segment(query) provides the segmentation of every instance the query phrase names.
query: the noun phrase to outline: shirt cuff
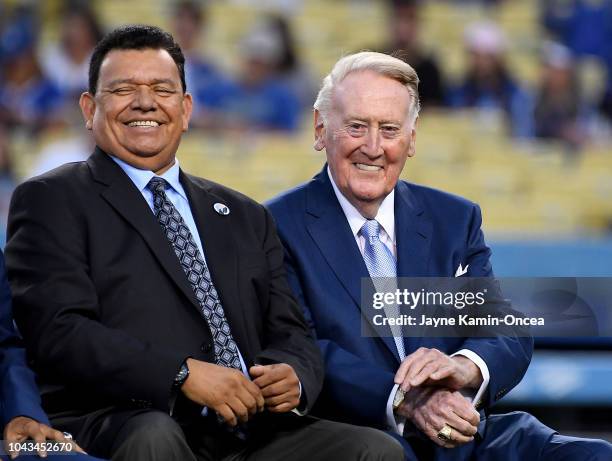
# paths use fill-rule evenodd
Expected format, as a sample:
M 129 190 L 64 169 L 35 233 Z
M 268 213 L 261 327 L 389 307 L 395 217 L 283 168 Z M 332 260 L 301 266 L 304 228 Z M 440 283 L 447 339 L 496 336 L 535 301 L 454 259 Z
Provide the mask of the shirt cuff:
M 451 357 L 458 355 L 462 355 L 472 361 L 480 370 L 483 380 L 481 386 L 474 395 L 472 391 L 461 391 L 462 395 L 472 401 L 475 407 L 480 407 L 482 398 L 487 388 L 490 381 L 490 375 L 488 367 L 484 360 L 474 352 L 468 349 L 463 349 L 451 355 Z
M 293 413 L 299 416 L 304 416 L 307 414 L 307 410 L 306 409 L 302 410 L 299 410 L 299 404 L 298 407 L 295 408 L 291 410 Z M 298 399 L 301 403 L 302 390 L 302 386 L 300 381 L 298 382 L 299 386 L 299 397 Z
M 386 417 L 387 427 L 392 431 L 402 436 L 406 419 L 404 417 L 395 415 L 393 409 L 393 404 L 395 395 L 399 387 L 399 384 L 395 384 L 392 389 L 387 402 L 386 409 Z

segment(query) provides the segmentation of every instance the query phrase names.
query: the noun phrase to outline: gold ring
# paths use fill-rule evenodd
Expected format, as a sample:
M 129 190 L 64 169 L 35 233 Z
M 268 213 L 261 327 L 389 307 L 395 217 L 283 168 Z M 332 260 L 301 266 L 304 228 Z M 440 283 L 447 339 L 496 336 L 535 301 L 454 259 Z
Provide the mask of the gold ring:
M 445 424 L 443 428 L 437 433 L 437 436 L 440 440 L 448 442 L 448 441 L 452 441 L 452 428 L 447 424 Z

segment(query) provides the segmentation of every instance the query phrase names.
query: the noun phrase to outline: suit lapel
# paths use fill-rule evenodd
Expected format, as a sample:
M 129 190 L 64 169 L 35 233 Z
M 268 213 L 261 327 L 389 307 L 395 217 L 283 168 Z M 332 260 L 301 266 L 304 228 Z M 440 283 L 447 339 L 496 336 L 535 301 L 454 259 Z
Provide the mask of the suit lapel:
M 180 180 L 188 196 L 191 210 L 196 223 L 212 280 L 221 300 L 225 314 L 232 328 L 232 334 L 248 366 L 251 362 L 249 351 L 254 350 L 254 345 L 249 344 L 246 314 L 242 308 L 238 295 L 239 291 L 238 280 L 238 256 L 231 226 L 240 226 L 234 222 L 234 216 L 230 211 L 230 215 L 222 215 L 216 212 L 213 206 L 217 203 L 221 203 L 229 207 L 225 200 L 215 195 L 210 189 L 205 181 L 196 181 L 190 176 L 181 171 Z
M 355 307 L 361 311 L 361 284 L 362 278 L 369 278 L 369 273 L 347 220 L 334 192 L 327 171 L 327 164 L 320 173 L 316 176 L 308 186 L 306 203 L 307 221 L 307 230 L 311 236 L 334 273 L 355 303 Z M 382 340 L 393 355 L 399 362 L 399 356 L 393 338 L 387 334 Z M 380 327 L 371 326 L 376 331 L 380 331 Z M 372 320 L 368 315 L 367 321 L 371 324 Z
M 432 226 L 430 220 L 425 216 L 423 208 L 406 183 L 399 181 L 395 190 L 395 213 L 398 273 L 398 277 L 425 277 L 429 275 L 428 267 Z
M 110 159 L 107 154 L 96 148 L 94 154 L 89 158 L 88 163 L 95 180 L 107 186 L 102 190 L 101 195 L 142 237 L 163 269 L 170 277 L 179 289 L 195 306 L 199 310 L 199 305 L 193 291 L 173 250 L 151 210 L 139 191 L 121 168 Z
M 395 213 L 398 274 L 398 277 L 429 277 L 428 266 L 429 262 L 432 225 L 430 220 L 426 216 L 423 208 L 407 183 L 399 181 L 395 190 Z M 412 330 L 410 336 L 404 335 L 405 350 L 407 355 L 413 352 L 422 344 L 425 333 L 424 326 L 405 327 L 418 330 Z
M 251 361 L 248 351 L 253 350 L 246 344 L 247 340 L 244 316 L 240 314 L 239 304 L 236 298 L 237 286 L 237 257 L 232 240 L 230 229 L 231 217 L 218 215 L 213 208 L 214 203 L 224 201 L 215 196 L 204 187 L 197 184 L 187 175 L 181 171 L 180 180 L 188 196 L 192 213 L 194 217 L 205 253 L 205 258 L 211 272 L 211 276 L 219 294 L 234 337 L 248 365 Z M 193 290 L 186 277 L 178 259 L 147 203 L 127 175 L 101 149 L 97 148 L 88 163 L 94 179 L 105 186 L 101 192 L 102 196 L 142 237 L 163 269 L 177 287 L 191 302 L 200 314 L 202 310 Z

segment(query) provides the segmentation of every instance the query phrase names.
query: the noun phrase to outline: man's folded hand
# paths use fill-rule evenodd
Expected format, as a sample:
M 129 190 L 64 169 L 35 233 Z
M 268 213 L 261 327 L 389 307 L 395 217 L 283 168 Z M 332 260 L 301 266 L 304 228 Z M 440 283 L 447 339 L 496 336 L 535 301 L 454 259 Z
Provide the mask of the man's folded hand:
M 256 365 L 251 367 L 249 371 L 256 385 L 260 388 L 265 400 L 266 407 L 269 411 L 280 413 L 291 411 L 299 405 L 300 399 L 300 386 L 298 377 L 293 368 L 289 365 L 284 363 L 261 366 L 263 365 Z
M 482 375 L 479 368 L 469 359 L 459 355 L 452 357 L 438 350 L 421 347 L 404 359 L 395 375 L 395 381 L 405 392 L 412 387 L 423 386 L 429 386 L 444 387 L 454 390 L 466 388 L 478 388 L 482 382 Z
M 403 402 L 395 412 L 408 419 L 431 440 L 438 445 L 449 448 L 453 448 L 472 441 L 476 433 L 480 420 L 480 416 L 469 401 L 458 392 L 439 388 L 427 387 L 416 387 L 407 392 Z M 450 440 L 443 441 L 438 437 L 438 433 L 446 424 L 452 428 Z
M 245 424 L 248 419 L 264 408 L 264 398 L 260 389 L 239 370 L 196 360 L 190 358 L 186 361 L 189 368 L 189 376 L 181 388 L 184 395 L 191 400 L 212 410 L 221 416 L 228 425 L 235 426 L 240 422 Z

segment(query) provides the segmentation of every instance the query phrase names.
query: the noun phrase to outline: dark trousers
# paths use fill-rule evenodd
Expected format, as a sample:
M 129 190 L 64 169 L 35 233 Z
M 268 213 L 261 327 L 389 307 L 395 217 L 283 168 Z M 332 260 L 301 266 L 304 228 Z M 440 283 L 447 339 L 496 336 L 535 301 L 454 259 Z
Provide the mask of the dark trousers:
M 308 416 L 301 417 L 291 413 L 279 415 L 264 414 L 258 415 L 248 429 L 248 435 L 244 441 L 216 422 L 214 418 L 203 418 L 180 424 L 168 415 L 157 410 L 120 410 L 109 408 L 81 416 L 59 416 L 51 418 L 54 426 L 71 432 L 80 445 L 91 454 L 117 461 L 199 461 L 220 460 L 279 461 L 294 460 L 315 461 L 319 460 L 400 461 L 404 459 L 400 444 L 383 432 L 374 429 L 323 420 Z

